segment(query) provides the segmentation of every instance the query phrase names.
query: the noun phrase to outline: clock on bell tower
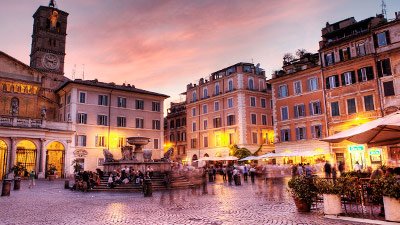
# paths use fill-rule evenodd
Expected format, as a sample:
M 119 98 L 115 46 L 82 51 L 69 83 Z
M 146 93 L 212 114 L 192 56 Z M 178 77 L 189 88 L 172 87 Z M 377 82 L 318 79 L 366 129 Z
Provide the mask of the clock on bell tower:
M 43 72 L 61 75 L 64 75 L 64 63 L 66 42 L 67 18 L 69 14 L 56 8 L 55 0 L 51 0 L 48 6 L 40 6 L 34 14 L 33 17 L 34 19 L 30 60 L 30 66 Z

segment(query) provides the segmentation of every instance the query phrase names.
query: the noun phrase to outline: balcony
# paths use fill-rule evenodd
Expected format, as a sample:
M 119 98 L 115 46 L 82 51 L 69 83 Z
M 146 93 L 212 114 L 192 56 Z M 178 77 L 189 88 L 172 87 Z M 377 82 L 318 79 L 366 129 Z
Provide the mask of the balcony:
M 0 127 L 10 127 L 31 128 L 35 128 L 61 130 L 72 130 L 72 123 L 67 123 L 48 121 L 40 119 L 23 118 L 13 117 L 4 116 L 0 116 Z

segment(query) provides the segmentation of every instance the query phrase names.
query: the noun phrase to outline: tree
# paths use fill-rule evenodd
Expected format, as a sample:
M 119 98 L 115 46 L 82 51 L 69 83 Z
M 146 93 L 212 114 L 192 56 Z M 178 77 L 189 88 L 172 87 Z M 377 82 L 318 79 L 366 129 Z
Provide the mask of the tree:
M 298 58 L 302 58 L 304 55 L 308 53 L 309 52 L 305 49 L 298 49 L 295 54 L 296 54 L 296 55 Z
M 294 61 L 294 57 L 292 53 L 285 53 L 283 57 L 284 62 L 288 62 L 287 63 L 292 61 L 293 59 Z

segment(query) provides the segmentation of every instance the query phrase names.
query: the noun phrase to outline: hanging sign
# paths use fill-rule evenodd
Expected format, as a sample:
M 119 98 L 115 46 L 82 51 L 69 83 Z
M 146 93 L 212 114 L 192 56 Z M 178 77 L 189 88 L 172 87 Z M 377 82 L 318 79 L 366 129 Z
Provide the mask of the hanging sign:
M 352 146 L 348 146 L 348 150 L 351 152 L 362 151 L 366 150 L 365 149 L 364 145 L 350 145 Z
M 379 149 L 374 149 L 369 151 L 369 155 L 381 155 L 381 150 Z

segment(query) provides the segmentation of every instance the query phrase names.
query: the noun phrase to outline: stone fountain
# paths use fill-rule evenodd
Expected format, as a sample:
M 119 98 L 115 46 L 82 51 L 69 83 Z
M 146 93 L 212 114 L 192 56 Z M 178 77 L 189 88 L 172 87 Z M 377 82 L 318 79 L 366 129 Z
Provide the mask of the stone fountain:
M 167 154 L 161 160 L 156 162 L 152 160 L 152 154 L 151 150 L 143 150 L 143 146 L 150 142 L 150 138 L 146 137 L 141 137 L 138 136 L 134 137 L 128 137 L 127 140 L 128 145 L 121 148 L 122 158 L 119 160 L 115 160 L 110 152 L 106 149 L 103 150 L 104 155 L 105 159 L 104 166 L 104 172 L 112 172 L 115 170 L 127 167 L 129 168 L 131 167 L 136 170 L 141 170 L 143 173 L 149 166 L 155 171 L 162 172 L 171 171 L 172 164 L 169 159 L 170 154 Z

